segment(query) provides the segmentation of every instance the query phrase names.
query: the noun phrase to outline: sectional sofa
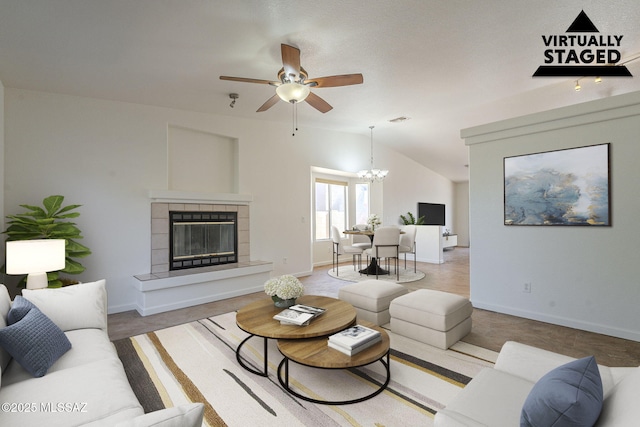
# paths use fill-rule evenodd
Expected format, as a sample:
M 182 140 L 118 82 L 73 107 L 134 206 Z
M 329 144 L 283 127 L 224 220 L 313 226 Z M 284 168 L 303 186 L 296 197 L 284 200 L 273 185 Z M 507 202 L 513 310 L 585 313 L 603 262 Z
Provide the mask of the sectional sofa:
M 203 404 L 196 403 L 145 414 L 130 386 L 122 364 L 107 334 L 107 297 L 104 280 L 57 289 L 23 290 L 23 295 L 11 301 L 5 285 L 0 285 L 0 412 L 1 426 L 157 426 L 202 426 Z
M 435 415 L 435 427 L 470 426 L 475 427 L 552 426 L 609 426 L 622 427 L 639 425 L 640 413 L 637 397 L 640 392 L 640 367 L 609 367 L 597 365 L 592 357 L 577 359 L 514 342 L 506 342 L 500 352 L 494 368 L 485 368 L 443 409 Z

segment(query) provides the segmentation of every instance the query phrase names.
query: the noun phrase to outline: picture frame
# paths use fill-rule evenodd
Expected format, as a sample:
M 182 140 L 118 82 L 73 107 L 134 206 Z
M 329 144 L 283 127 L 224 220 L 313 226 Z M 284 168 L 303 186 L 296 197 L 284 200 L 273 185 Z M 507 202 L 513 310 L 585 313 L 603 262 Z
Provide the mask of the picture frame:
M 611 226 L 610 157 L 610 143 L 600 144 L 514 156 L 504 158 L 504 224 L 511 226 Z

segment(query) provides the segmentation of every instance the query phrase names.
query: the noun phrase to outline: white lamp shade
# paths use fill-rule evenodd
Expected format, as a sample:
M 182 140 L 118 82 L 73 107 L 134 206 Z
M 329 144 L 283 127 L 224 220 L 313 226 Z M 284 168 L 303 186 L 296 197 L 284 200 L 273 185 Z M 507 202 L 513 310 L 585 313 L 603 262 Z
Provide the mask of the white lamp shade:
M 286 102 L 299 102 L 304 101 L 309 94 L 310 90 L 309 86 L 297 83 L 284 83 L 276 88 L 276 92 L 279 97 Z
M 18 274 L 41 273 L 60 270 L 65 267 L 65 239 L 42 239 L 38 240 L 6 241 L 6 270 L 7 274 Z

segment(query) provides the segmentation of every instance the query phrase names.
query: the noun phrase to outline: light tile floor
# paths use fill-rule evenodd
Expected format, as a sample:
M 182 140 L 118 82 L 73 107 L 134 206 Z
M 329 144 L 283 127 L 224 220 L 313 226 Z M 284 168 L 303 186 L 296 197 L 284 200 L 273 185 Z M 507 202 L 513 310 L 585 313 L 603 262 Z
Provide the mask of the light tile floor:
M 611 366 L 640 366 L 640 343 L 622 339 L 478 309 L 474 309 L 472 332 L 462 340 L 498 352 L 505 341 L 513 340 L 575 357 L 594 355 L 600 364 Z M 236 310 L 249 302 L 266 297 L 264 293 L 256 293 L 150 316 L 143 317 L 134 311 L 109 315 L 109 333 L 112 340 L 123 338 Z M 418 263 L 418 268 L 426 273 L 426 277 L 419 281 L 405 284 L 410 290 L 423 289 L 433 289 L 445 291 L 469 297 L 469 249 L 460 247 L 445 252 L 445 264 Z M 350 283 L 332 278 L 327 273 L 329 266 L 316 268 L 311 276 L 301 278 L 307 293 L 337 297 L 339 288 Z

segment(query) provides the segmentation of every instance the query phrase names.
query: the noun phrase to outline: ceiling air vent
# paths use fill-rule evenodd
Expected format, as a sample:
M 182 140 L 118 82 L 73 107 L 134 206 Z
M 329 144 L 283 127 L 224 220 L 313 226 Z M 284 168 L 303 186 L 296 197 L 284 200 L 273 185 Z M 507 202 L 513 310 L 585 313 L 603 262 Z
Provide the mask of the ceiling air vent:
M 405 122 L 403 121 L 409 120 L 409 118 L 404 116 L 400 116 L 402 117 L 399 117 L 389 120 L 389 122 L 396 123 Z

